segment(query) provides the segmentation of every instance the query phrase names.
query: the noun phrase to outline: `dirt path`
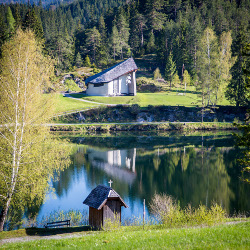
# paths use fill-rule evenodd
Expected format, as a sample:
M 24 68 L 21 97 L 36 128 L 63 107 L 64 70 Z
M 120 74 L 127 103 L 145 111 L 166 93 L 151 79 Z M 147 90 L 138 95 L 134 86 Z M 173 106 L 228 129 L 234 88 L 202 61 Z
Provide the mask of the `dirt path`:
M 89 233 L 88 234 L 85 232 L 80 232 L 76 233 L 70 233 L 60 234 L 49 236 L 29 236 L 10 238 L 0 240 L 0 246 L 2 246 L 4 244 L 14 243 L 31 241 L 38 240 L 43 240 L 58 239 L 75 238 L 92 235 L 96 233 L 97 232 Z
M 102 105 L 114 105 L 112 104 L 107 104 L 91 101 L 90 101 L 79 98 L 72 97 L 70 94 L 66 93 L 62 93 L 64 97 L 70 98 L 73 99 L 80 101 L 86 102 L 89 103 L 97 104 Z

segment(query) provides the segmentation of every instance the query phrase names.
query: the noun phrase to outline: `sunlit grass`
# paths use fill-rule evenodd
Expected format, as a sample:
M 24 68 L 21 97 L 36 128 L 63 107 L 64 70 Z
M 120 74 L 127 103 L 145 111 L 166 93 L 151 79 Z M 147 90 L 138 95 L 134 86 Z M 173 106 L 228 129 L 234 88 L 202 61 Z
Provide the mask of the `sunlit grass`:
M 3 249 L 38 249 L 42 248 L 53 249 L 74 249 L 119 249 L 123 248 L 130 249 L 171 249 L 175 248 L 182 249 L 244 249 L 248 249 L 250 242 L 250 222 L 230 225 L 221 225 L 212 227 L 184 228 L 175 229 L 157 228 L 148 228 L 144 230 L 140 227 L 126 227 L 117 231 L 99 232 L 86 235 L 86 232 L 83 232 L 81 237 L 78 232 L 78 237 L 74 238 L 41 240 L 3 245 Z
M 79 100 L 75 100 L 70 98 L 65 97 L 61 94 L 59 94 L 54 97 L 56 98 L 55 105 L 55 111 L 56 113 L 60 113 L 73 110 L 78 110 L 90 108 L 98 105 L 96 105 L 96 104 L 84 102 Z
M 188 107 L 197 106 L 202 106 L 201 98 L 193 86 L 189 86 L 186 91 L 182 88 L 172 88 L 171 90 L 153 93 L 139 93 L 135 96 L 120 96 L 114 97 L 92 96 L 88 96 L 84 94 L 72 94 L 73 97 L 105 104 L 137 104 L 143 107 L 150 105 L 156 106 L 160 105 L 173 106 L 190 106 Z M 231 105 L 226 99 L 224 99 L 217 104 L 219 105 Z

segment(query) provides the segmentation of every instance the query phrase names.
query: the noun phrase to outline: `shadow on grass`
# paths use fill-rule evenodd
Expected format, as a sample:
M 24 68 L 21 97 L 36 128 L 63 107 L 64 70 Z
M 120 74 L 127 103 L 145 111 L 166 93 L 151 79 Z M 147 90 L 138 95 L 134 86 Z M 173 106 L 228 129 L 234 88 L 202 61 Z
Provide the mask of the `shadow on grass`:
M 71 233 L 87 231 L 89 231 L 94 230 L 89 226 L 83 226 L 79 227 L 73 227 L 55 228 L 48 228 L 50 229 L 42 228 L 26 228 L 26 234 L 32 236 L 48 236 L 60 234 Z

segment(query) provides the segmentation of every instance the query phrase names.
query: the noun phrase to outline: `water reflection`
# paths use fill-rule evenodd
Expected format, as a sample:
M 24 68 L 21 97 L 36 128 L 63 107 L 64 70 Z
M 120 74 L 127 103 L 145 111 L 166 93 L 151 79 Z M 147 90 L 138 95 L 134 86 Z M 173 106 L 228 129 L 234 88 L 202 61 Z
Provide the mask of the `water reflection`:
M 240 171 L 236 158 L 241 157 L 241 151 L 233 147 L 234 143 L 230 135 L 216 136 L 168 136 L 136 136 L 118 137 L 70 138 L 75 144 L 75 152 L 72 156 L 73 163 L 68 169 L 61 173 L 59 181 L 53 183 L 58 198 L 56 201 L 50 200 L 44 204 L 40 214 L 56 209 L 60 206 L 60 208 L 66 210 L 70 208 L 77 209 L 87 209 L 81 204 L 84 199 L 93 188 L 99 184 L 108 185 L 108 180 L 113 179 L 112 187 L 122 196 L 130 208 L 124 210 L 125 217 L 142 215 L 142 202 L 145 197 L 147 206 L 155 193 L 166 193 L 179 200 L 182 207 L 190 203 L 194 206 L 201 204 L 209 206 L 214 202 L 221 204 L 230 215 L 237 211 L 250 211 L 250 202 L 248 198 L 250 186 L 239 179 Z

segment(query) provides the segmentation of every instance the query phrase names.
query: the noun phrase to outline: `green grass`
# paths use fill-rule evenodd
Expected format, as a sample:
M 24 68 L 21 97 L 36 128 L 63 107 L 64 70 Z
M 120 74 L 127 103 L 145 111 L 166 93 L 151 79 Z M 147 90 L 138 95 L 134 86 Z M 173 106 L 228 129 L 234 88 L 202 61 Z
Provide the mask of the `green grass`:
M 88 109 L 87 108 L 98 106 L 96 104 L 90 103 L 85 102 L 68 98 L 63 96 L 62 94 L 58 94 L 57 96 L 56 94 L 56 101 L 55 106 L 56 104 L 55 111 L 56 113 L 60 113 L 72 110 Z
M 141 107 L 145 107 L 149 105 L 153 105 L 155 106 L 160 105 L 175 106 L 179 105 L 188 106 L 196 106 L 197 104 L 197 99 L 195 99 L 195 95 L 193 94 L 188 94 L 185 96 L 172 95 L 167 93 L 162 92 L 164 93 L 159 92 L 161 93 L 139 93 L 138 92 L 136 96 L 130 96 L 110 97 L 92 96 L 88 96 L 81 94 L 72 94 L 73 97 L 80 98 L 87 100 L 105 104 L 137 104 L 141 106 Z
M 180 105 L 181 106 L 201 106 L 201 99 L 198 97 L 194 87 L 193 86 L 187 88 L 186 96 L 184 93 L 184 89 L 180 89 L 174 88 L 170 91 L 151 93 L 139 93 L 135 96 L 127 96 L 111 97 L 91 96 L 87 96 L 83 94 L 72 94 L 73 97 L 80 98 L 87 100 L 105 104 L 137 104 L 141 106 L 141 107 L 145 107 L 149 105 L 153 105 L 155 106 L 159 105 L 174 106 Z M 224 100 L 218 103 L 218 105 L 231 105 L 228 101 L 224 99 Z
M 150 227 L 145 230 L 135 227 L 126 227 L 117 231 L 101 232 L 97 232 L 88 235 L 84 232 L 85 235 L 76 238 L 41 240 L 3 245 L 2 249 L 39 249 L 43 248 L 52 249 L 177 249 L 247 249 L 250 245 L 250 222 L 246 222 L 229 225 L 222 225 L 211 227 L 183 228 L 175 229 L 169 229 L 158 227 L 156 228 Z

